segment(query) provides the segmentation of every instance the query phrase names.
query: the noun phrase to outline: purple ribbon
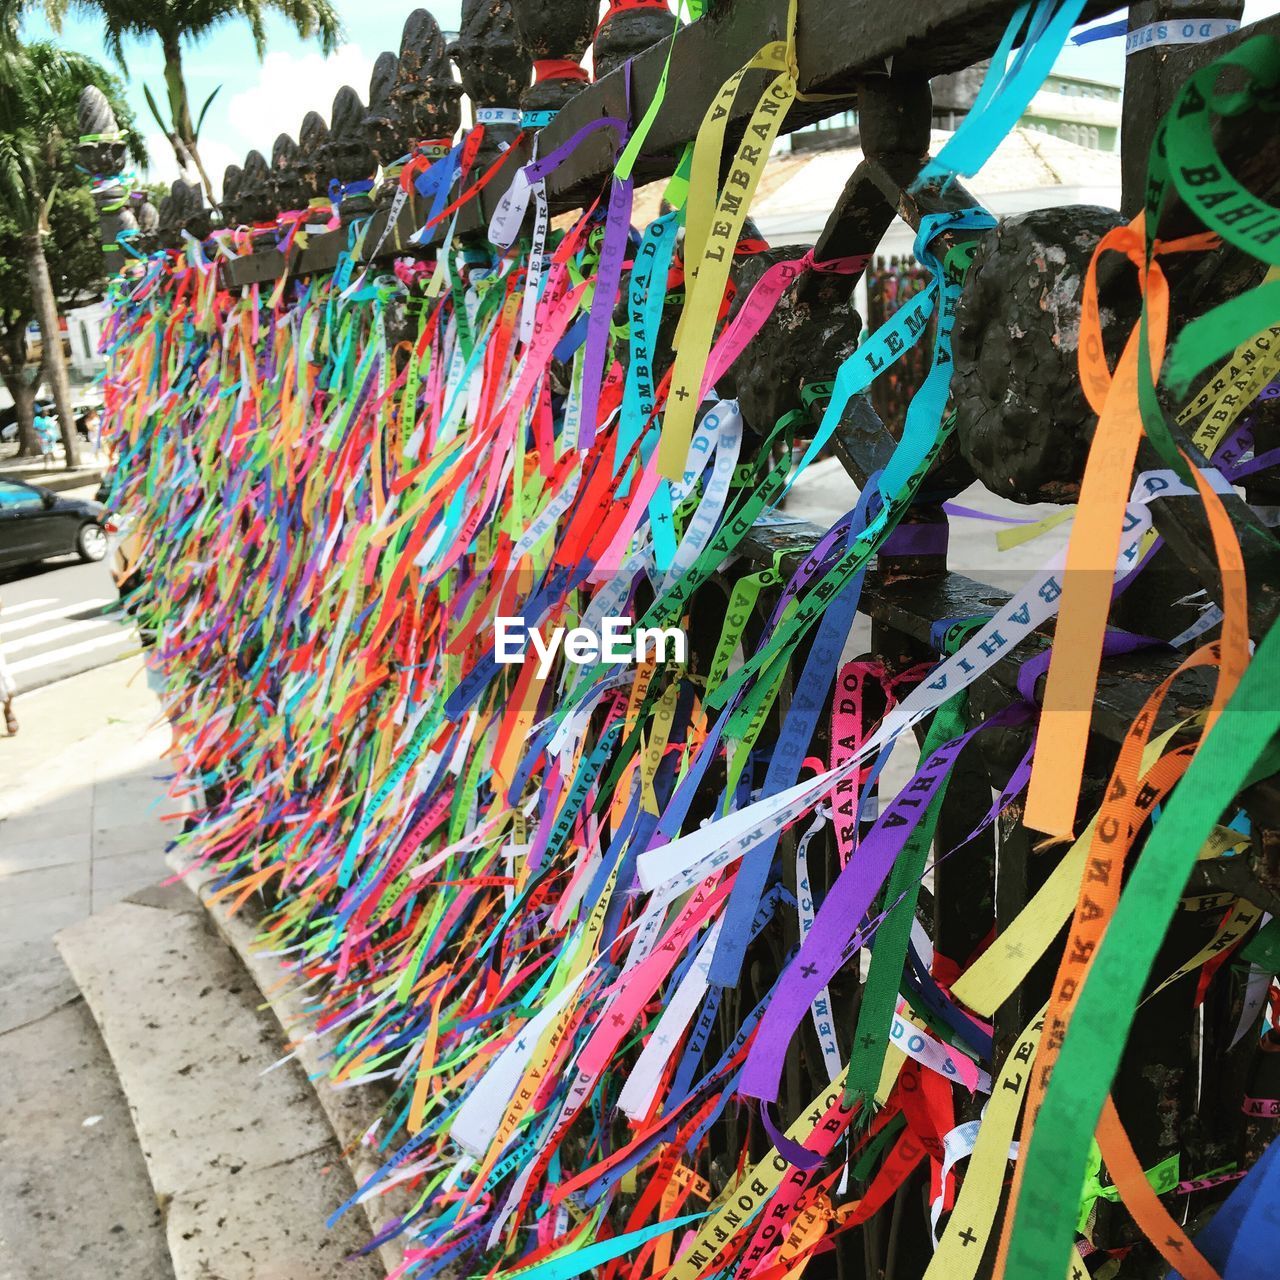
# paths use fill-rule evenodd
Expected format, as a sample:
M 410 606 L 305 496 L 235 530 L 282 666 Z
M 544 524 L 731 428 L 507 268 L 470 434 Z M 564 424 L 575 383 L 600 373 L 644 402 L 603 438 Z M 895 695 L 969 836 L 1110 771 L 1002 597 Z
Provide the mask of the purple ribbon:
M 1104 633 L 1103 656 L 1118 656 L 1150 648 L 1168 647 L 1166 642 L 1154 638 L 1117 629 L 1109 629 Z M 1047 673 L 1052 653 L 1051 647 L 1023 662 L 1017 677 L 1017 690 L 1023 701 L 1034 704 L 1036 700 L 1036 685 L 1039 679 Z
M 548 155 L 524 166 L 524 172 L 531 185 L 551 174 L 565 161 L 589 134 L 603 127 L 611 127 L 621 132 L 627 129 L 627 120 L 606 116 L 589 122 L 578 130 L 568 139 Z
M 960 752 L 981 729 L 1026 718 L 1030 710 L 1022 703 L 1007 707 L 989 720 L 940 746 L 924 763 L 883 812 L 830 889 L 798 954 L 780 977 L 747 1060 L 738 1092 L 765 1102 L 776 1102 L 783 1063 L 791 1038 L 814 998 L 860 947 L 872 926 L 861 926 L 903 845 L 922 819 L 941 781 L 948 775 Z
M 1234 481 L 1247 476 L 1269 468 L 1280 462 L 1280 447 L 1265 452 L 1243 462 L 1229 470 L 1229 476 Z
M 613 309 L 620 285 L 630 226 L 634 180 L 615 178 L 611 188 L 592 301 L 590 307 L 582 369 L 578 447 L 583 449 L 592 447 L 596 434 L 599 393 L 603 381 L 606 352 Z M 630 131 L 629 121 L 622 121 L 618 128 L 618 148 L 625 146 Z M 630 103 L 631 62 L 625 64 L 626 99 Z
M 949 529 L 946 523 L 899 524 L 880 547 L 879 554 L 882 558 L 888 556 L 946 556 L 949 543 Z
M 985 512 L 949 501 L 942 503 L 942 508 L 946 514 L 967 518 L 1013 525 L 1023 525 L 1035 523 L 1035 518 L 1031 517 L 1022 518 L 1001 515 Z

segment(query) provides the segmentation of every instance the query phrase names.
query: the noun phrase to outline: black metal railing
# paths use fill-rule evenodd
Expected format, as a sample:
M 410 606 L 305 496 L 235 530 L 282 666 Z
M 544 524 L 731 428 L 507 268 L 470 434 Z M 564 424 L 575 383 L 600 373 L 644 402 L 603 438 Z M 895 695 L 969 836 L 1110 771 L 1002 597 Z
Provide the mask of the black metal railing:
M 959 71 L 992 54 L 1016 6 L 1013 0 L 858 1 L 801 0 L 797 32 L 801 97 L 785 124 L 788 131 L 856 107 L 863 155 L 815 246 L 817 260 L 873 254 L 896 217 L 917 228 L 923 216 L 973 203 L 959 183 L 914 184 L 929 146 L 931 76 Z M 1114 1094 L 1144 1168 L 1180 1152 L 1188 1170 L 1254 1159 L 1268 1136 L 1238 1111 L 1247 1076 L 1258 1069 L 1256 1035 L 1232 1046 L 1236 993 L 1213 987 L 1201 1018 L 1193 1017 L 1185 978 L 1139 1011 Z M 553 121 L 509 148 L 483 192 L 459 212 L 454 235 L 481 234 L 515 171 L 537 150 L 544 157 L 600 117 L 640 118 L 670 54 L 669 92 L 636 167 L 637 184 L 670 176 L 718 86 L 768 38 L 782 36 L 783 0 L 739 0 L 711 6 L 707 16 L 662 41 L 568 100 Z M 932 937 L 938 952 L 962 961 L 1015 917 L 1052 870 L 1062 850 L 1037 851 L 1015 804 L 963 859 L 943 862 L 932 880 Z M 861 609 L 873 622 L 871 658 L 895 673 L 936 657 L 938 621 L 990 615 L 1009 593 L 947 570 L 946 553 L 882 554 L 864 589 Z M 1261 28 L 1280 34 L 1280 18 L 1223 39 L 1138 53 L 1128 61 L 1124 107 L 1124 206 L 1131 212 L 1139 206 L 1153 124 L 1186 76 Z M 1179 665 L 1174 651 L 1155 649 L 1107 660 L 1097 690 L 1082 805 L 1098 799 L 1120 743 L 1147 695 Z M 1242 858 L 1201 863 L 1188 893 L 1240 896 L 1280 916 L 1280 787 L 1264 781 L 1239 798 L 1252 823 L 1252 848 Z M 1172 498 L 1154 514 L 1166 545 L 1158 569 L 1159 591 L 1127 603 L 1136 630 L 1148 630 L 1163 603 L 1201 588 L 1216 593 L 1218 565 L 1198 502 Z M 916 1181 L 861 1232 L 841 1239 L 834 1273 L 844 1277 L 919 1276 L 928 1263 L 927 1214 L 921 1218 Z M 220 286 L 233 290 L 332 271 L 352 246 L 349 218 L 340 227 L 310 235 L 305 248 L 255 245 L 251 234 L 220 268 Z M 940 822 L 937 844 L 947 848 L 973 827 L 1030 743 L 1030 728 L 993 731 L 949 791 Z M 1259 639 L 1276 618 L 1280 561 L 1258 509 L 1277 500 L 1276 481 L 1263 473 L 1226 504 L 1246 554 L 1252 633 Z M 883 464 L 903 426 L 859 397 L 842 422 L 832 450 L 859 487 Z M 547 182 L 552 212 L 572 211 L 598 195 L 613 170 L 617 138 L 603 129 L 589 136 Z M 752 530 L 741 562 L 704 589 L 720 601 L 743 571 L 796 564 L 825 531 L 799 522 Z M 420 252 L 409 237 L 426 222 L 431 200 L 412 194 L 396 212 L 389 202 L 367 211 L 355 262 Z M 1247 266 L 1225 251 L 1177 279 L 1178 295 L 1192 315 L 1250 280 Z M 725 1044 L 798 938 L 794 921 L 763 937 L 752 957 L 763 969 L 759 989 L 748 982 L 722 1005 L 720 1034 Z M 940 503 L 973 481 L 960 425 L 961 448 L 947 451 L 907 521 L 946 525 Z M 1036 967 L 995 1019 L 997 1063 L 1049 992 L 1053 957 Z M 1050 638 L 1038 634 L 1015 656 L 1001 658 L 972 688 L 971 706 L 985 717 L 1016 697 L 1020 665 Z M 1280 190 L 1280 140 L 1274 134 L 1225 140 L 1260 196 Z M 785 1083 L 789 1115 L 824 1081 L 819 1047 L 809 1027 L 794 1051 Z M 743 1144 L 760 1156 L 768 1143 L 731 1108 L 713 1144 L 725 1157 L 708 1172 L 722 1184 Z M 1190 909 L 1177 917 L 1165 943 L 1171 957 L 1191 956 L 1213 930 L 1210 916 Z M 860 995 L 856 973 L 833 985 L 838 1043 L 847 1060 Z M 1099 1200 L 1094 1242 L 1114 1251 L 1134 1242 L 1133 1228 L 1118 1205 Z M 1201 16 L 1238 16 L 1238 4 L 1132 5 L 1135 27 L 1174 8 Z M 1208 705 L 1208 686 L 1166 705 L 1162 727 Z M 1257 415 L 1257 448 L 1274 447 L 1280 426 L 1270 404 Z M 804 367 L 804 352 L 788 351 L 787 376 L 818 383 L 833 370 Z M 1063 452 L 1046 464 L 1067 499 L 1078 482 Z M 1003 319 L 1021 332 L 1047 332 L 1045 315 L 1010 314 Z M 1158 1260 L 1135 1252 L 1122 1275 L 1157 1275 Z M 813 861 L 828 884 L 837 865 L 830 840 Z M 790 692 L 785 683 L 765 740 L 786 713 Z M 1192 1213 L 1212 1207 L 1219 1192 L 1193 1196 Z M 811 279 L 795 287 L 799 301 L 818 297 Z M 1170 234 L 1184 227 L 1183 210 L 1169 212 Z M 748 105 L 739 104 L 729 130 L 742 129 Z M 784 884 L 795 860 L 784 836 Z M 948 232 L 951 241 L 983 238 L 984 232 Z M 1114 6 L 1094 2 L 1084 16 L 1101 16 Z M 760 351 L 767 373 L 783 356 Z M 1051 431 L 1055 405 L 1042 406 Z M 758 626 L 773 605 L 764 596 Z M 692 664 L 710 661 L 704 644 Z

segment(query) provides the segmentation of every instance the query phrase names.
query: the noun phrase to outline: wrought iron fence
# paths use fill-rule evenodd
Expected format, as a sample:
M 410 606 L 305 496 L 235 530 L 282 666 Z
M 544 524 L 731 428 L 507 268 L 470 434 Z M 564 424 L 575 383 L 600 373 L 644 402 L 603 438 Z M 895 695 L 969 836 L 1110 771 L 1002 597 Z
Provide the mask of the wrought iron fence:
M 1087 897 L 1095 827 L 1133 820 L 1131 864 L 1146 865 L 1209 712 L 1229 717 L 1194 670 L 1161 695 L 1217 612 L 1265 648 L 1279 580 L 1269 520 L 1276 429 L 1269 339 L 1237 351 L 1199 411 L 1229 416 L 1213 460 L 1243 485 L 1218 499 L 1241 553 L 1226 560 L 1204 496 L 1183 488 L 1149 506 L 1154 529 L 1109 613 L 1113 635 L 1086 704 L 1050 708 L 1089 721 L 1072 845 L 1023 820 L 1053 627 L 1020 593 L 947 571 L 947 503 L 976 479 L 1016 502 L 1077 500 L 1102 401 L 1079 385 L 1085 282 L 1100 239 L 1124 224 L 1121 213 L 1073 207 L 987 224 L 954 174 L 921 180 L 932 114 L 928 80 L 996 54 L 1017 6 L 998 0 L 798 5 L 794 52 L 798 91 L 784 130 L 856 108 L 863 154 L 809 258 L 736 231 L 720 336 L 762 297 L 775 303 L 743 351 L 713 379 L 741 412 L 741 453 L 662 506 L 644 498 L 641 441 L 613 433 L 613 421 L 658 422 L 694 262 L 610 225 L 622 145 L 664 93 L 634 162 L 634 183 L 682 178 L 716 91 L 770 41 L 787 42 L 787 6 L 772 0 L 716 4 L 669 39 L 666 7 L 617 5 L 595 31 L 595 5 L 467 4 L 452 55 L 479 123 L 456 145 L 459 94 L 435 23 L 411 16 L 397 63 L 379 60 L 368 109 L 352 94 L 225 178 L 220 233 L 193 188 L 177 185 L 156 219 L 119 201 L 110 142 L 86 142 L 111 241 L 120 231 L 133 259 L 116 282 L 108 405 L 119 459 L 115 498 L 142 517 L 150 584 L 133 598 L 158 641 L 188 783 L 204 785 L 202 820 L 182 844 L 223 873 L 228 894 L 261 902 L 265 935 L 294 950 L 342 1082 L 368 1077 L 388 1090 L 387 1171 L 401 1170 L 406 1275 L 513 1270 L 564 1249 L 600 1275 L 877 1276 L 992 1275 L 1011 1166 L 1001 1153 L 965 1164 L 977 1120 L 1009 1140 L 1040 1039 L 1074 1065 L 1052 1019 L 1075 1006 L 1073 952 L 1091 961 L 1094 919 L 1133 917 Z M 1134 1011 L 1115 996 L 1121 1064 L 1096 1068 L 1123 1126 L 1099 1129 L 1106 1168 L 1061 1167 L 1061 1198 L 1093 1275 L 1162 1275 L 1192 1242 L 1232 1280 L 1212 1219 L 1273 1136 L 1277 1046 L 1266 1028 L 1280 844 L 1276 785 L 1260 765 L 1215 803 L 1212 838 L 1165 921 L 1154 903 L 1153 982 Z M 895 217 L 910 223 L 937 264 L 916 297 L 939 300 L 946 420 L 901 494 L 883 488 L 939 356 L 921 360 L 909 396 L 841 392 L 837 371 L 876 347 L 850 306 L 855 282 Z M 531 612 L 548 592 L 581 614 L 588 589 L 655 620 L 688 623 L 687 663 L 643 668 L 596 705 L 566 673 L 539 693 L 526 669 L 492 664 L 494 611 Z M 1194 74 L 1275 29 L 1274 19 L 1230 36 L 1138 46 L 1126 65 L 1124 218 L 1143 206 L 1156 124 Z M 732 944 L 692 943 L 718 916 L 730 877 L 663 878 L 655 868 L 678 837 L 719 830 L 725 847 L 804 773 L 800 762 L 848 775 L 814 819 L 749 840 L 723 916 Z M 1267 263 L 1229 238 L 1166 261 L 1173 332 L 1259 284 Z M 828 421 L 853 515 L 832 533 L 778 511 L 787 475 Z M 1215 144 L 1263 213 L 1278 181 L 1270 80 L 1247 115 L 1223 118 Z M 924 706 L 919 773 L 877 806 L 872 761 L 848 763 L 902 707 Z M 672 517 L 692 555 L 675 611 L 653 611 L 673 587 L 619 532 L 628 497 L 649 524 Z M 1099 340 L 1114 367 L 1145 304 L 1119 252 L 1098 260 Z M 552 232 L 541 222 L 505 257 L 485 233 L 538 159 Z M 442 462 L 471 438 L 511 467 L 515 516 Z M 519 315 L 544 253 L 542 326 L 585 279 L 604 295 L 544 347 Z M 1019 1217 L 1005 1274 L 1048 1274 L 1071 1241 Z M 1139 470 L 1164 476 L 1196 424 L 1162 384 L 1169 439 L 1134 442 Z M 785 1031 L 777 1109 L 742 1084 L 762 1037 Z M 1129 28 L 1239 17 L 1238 5 L 1132 5 Z M 867 864 L 912 811 L 915 786 L 928 815 L 880 888 Z M 763 71 L 729 105 L 720 180 L 753 121 Z M 853 500 L 882 493 L 895 528 L 862 564 L 841 554 L 879 516 Z M 1204 212 L 1177 189 L 1160 210 L 1164 243 L 1201 231 Z M 956 650 L 983 663 L 959 704 L 928 694 Z M 858 903 L 818 996 L 803 984 L 844 903 Z M 832 619 L 854 607 L 872 622 L 870 648 L 850 655 Z M 523 564 L 536 513 L 564 553 Z M 596 312 L 608 319 L 585 416 L 583 382 Z M 650 928 L 682 957 L 672 970 L 645 960 Z M 1145 1205 L 1125 1161 L 1127 1144 L 1160 1195 Z M 1166 730 L 1160 774 L 1133 754 Z M 573 69 L 594 30 L 598 80 Z M 973 749 L 943 760 L 948 739 L 979 728 Z M 1145 808 L 1114 809 L 1146 772 Z M 737 701 L 735 653 L 755 676 Z M 788 999 L 814 1016 L 768 1021 Z M 84 134 L 110 131 L 90 101 Z M 830 1077 L 857 1064 L 861 1093 Z M 873 337 L 908 309 L 882 307 Z M 538 348 L 546 375 L 520 383 Z M 644 1229 L 685 1215 L 675 1236 Z

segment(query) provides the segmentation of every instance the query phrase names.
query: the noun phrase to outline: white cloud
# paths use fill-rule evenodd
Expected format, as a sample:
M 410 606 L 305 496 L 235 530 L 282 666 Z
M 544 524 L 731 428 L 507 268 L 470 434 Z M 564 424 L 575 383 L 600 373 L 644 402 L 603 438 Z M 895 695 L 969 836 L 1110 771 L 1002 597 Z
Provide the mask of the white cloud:
M 157 130 L 145 135 L 144 140 L 149 159 L 144 173 L 148 180 L 162 182 L 169 184 L 181 174 L 171 146 L 167 138 Z
M 249 148 L 256 148 L 269 158 L 274 139 L 281 131 L 296 137 L 303 118 L 309 110 L 316 110 L 328 121 L 334 95 L 343 84 L 349 84 L 365 99 L 374 61 L 358 47 L 346 43 L 328 58 L 319 52 L 302 53 L 268 52 L 261 66 L 257 85 L 233 96 L 226 105 L 228 122 L 243 144 L 238 155 L 229 155 L 225 163 L 240 163 Z
M 222 142 L 211 138 L 207 138 L 199 144 L 202 161 L 217 194 L 221 192 L 223 174 L 227 166 L 233 164 L 243 164 L 243 153 L 236 153 L 233 148 Z
M 335 92 L 344 84 L 351 84 L 363 98 L 367 95 L 373 60 L 359 48 L 348 43 L 327 58 L 318 51 L 302 53 L 268 52 L 257 71 L 257 83 L 227 99 L 220 113 L 217 101 L 202 132 L 201 155 L 216 192 L 220 189 L 224 169 L 230 164 L 242 165 L 247 152 L 254 147 L 269 159 L 275 136 L 284 131 L 296 138 L 303 118 L 309 109 L 318 111 L 328 121 Z M 151 162 L 147 171 L 148 178 L 168 184 L 181 174 L 168 140 L 157 130 L 147 135 L 146 142 Z
M 159 130 L 146 135 L 145 141 L 150 161 L 144 173 L 148 180 L 162 182 L 168 185 L 178 176 L 185 176 L 190 180 L 194 179 L 194 174 L 182 174 L 168 139 Z M 206 132 L 206 138 L 200 145 L 201 156 L 216 193 L 220 192 L 223 173 L 227 165 L 243 162 L 243 152 L 239 153 L 222 141 L 208 137 Z

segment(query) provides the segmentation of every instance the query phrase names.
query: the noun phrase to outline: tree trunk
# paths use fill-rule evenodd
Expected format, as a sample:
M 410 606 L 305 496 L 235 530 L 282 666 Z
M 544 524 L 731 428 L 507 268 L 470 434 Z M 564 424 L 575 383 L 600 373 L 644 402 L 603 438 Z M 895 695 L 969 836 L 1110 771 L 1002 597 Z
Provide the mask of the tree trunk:
M 6 385 L 14 400 L 17 417 L 19 448 L 19 456 L 29 457 L 40 456 L 40 447 L 34 424 L 35 388 L 21 374 L 13 380 L 5 379 Z
M 66 454 L 66 466 L 70 470 L 78 465 L 78 453 L 67 368 L 63 352 L 56 304 L 43 247 L 43 235 L 38 231 L 29 231 L 22 236 L 29 282 L 43 341 L 43 362 L 53 395 Z
M 34 429 L 35 386 L 26 375 L 26 350 L 25 321 L 18 320 L 0 336 L 0 377 L 13 398 L 16 414 L 20 457 L 38 456 L 40 452 L 39 442 Z
M 163 37 L 162 44 L 165 60 L 164 74 L 169 101 L 171 124 L 179 145 L 173 146 L 180 167 L 186 170 L 189 164 L 194 164 L 210 204 L 216 204 L 212 186 L 199 154 L 182 65 L 181 41 L 176 37 Z
M 214 193 L 210 178 L 204 167 L 196 142 L 192 140 L 188 145 L 193 160 L 200 177 L 206 197 L 211 207 L 217 208 L 217 199 Z

